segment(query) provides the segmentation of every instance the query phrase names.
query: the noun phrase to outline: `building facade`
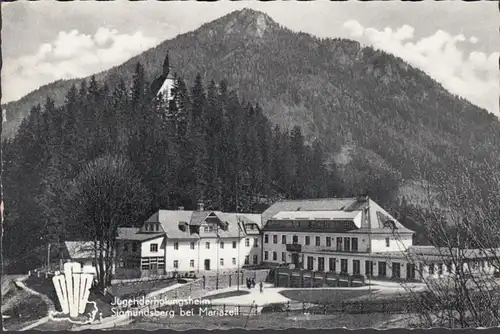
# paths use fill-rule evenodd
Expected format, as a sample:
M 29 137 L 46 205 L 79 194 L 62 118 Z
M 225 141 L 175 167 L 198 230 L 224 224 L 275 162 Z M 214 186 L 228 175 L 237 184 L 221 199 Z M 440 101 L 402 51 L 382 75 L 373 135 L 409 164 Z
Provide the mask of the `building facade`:
M 218 273 L 231 272 L 243 267 L 261 264 L 261 214 L 227 213 L 216 211 L 205 211 L 201 204 L 197 211 L 173 210 L 160 210 L 148 219 L 140 229 L 120 229 L 117 248 L 118 267 L 125 271 L 135 271 L 142 276 L 182 274 L 188 273 L 195 274 L 211 272 Z
M 461 265 L 474 271 L 493 272 L 493 268 L 487 264 L 487 256 L 471 249 L 465 263 L 456 264 L 456 258 L 434 247 L 424 247 L 414 246 L 412 242 L 414 231 L 408 229 L 367 196 L 362 196 L 354 198 L 283 201 L 274 204 L 263 213 L 263 261 L 272 265 L 289 264 L 293 267 L 319 272 L 332 272 L 366 277 L 411 280 L 421 280 L 431 277 L 440 277 L 455 272 L 457 266 Z

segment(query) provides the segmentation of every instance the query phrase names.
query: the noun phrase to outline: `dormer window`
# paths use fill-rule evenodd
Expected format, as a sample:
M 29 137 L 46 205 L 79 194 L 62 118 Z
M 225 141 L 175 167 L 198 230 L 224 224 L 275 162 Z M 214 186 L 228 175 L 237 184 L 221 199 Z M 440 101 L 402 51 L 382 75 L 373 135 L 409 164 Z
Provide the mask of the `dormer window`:
M 159 224 L 155 224 L 155 231 L 159 231 Z

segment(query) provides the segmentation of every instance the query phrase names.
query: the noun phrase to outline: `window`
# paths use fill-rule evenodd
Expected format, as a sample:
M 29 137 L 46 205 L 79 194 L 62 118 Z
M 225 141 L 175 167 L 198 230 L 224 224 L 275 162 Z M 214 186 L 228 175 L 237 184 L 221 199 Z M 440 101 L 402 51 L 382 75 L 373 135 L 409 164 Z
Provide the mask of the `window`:
M 314 258 L 312 256 L 308 256 L 307 259 L 307 270 L 311 271 L 314 270 Z
M 264 236 L 264 243 L 268 243 L 269 236 L 270 235 L 266 234 Z
M 173 263 L 173 267 L 177 269 L 178 267 L 178 260 L 174 260 Z
M 157 269 L 160 270 L 164 270 L 165 268 L 165 259 L 163 257 L 159 257 L 158 260 L 158 265 Z
M 149 270 L 149 266 L 150 262 L 149 263 L 149 258 L 142 258 L 141 261 L 141 270 Z
M 222 258 L 220 258 L 220 265 L 223 266 L 224 266 L 224 259 Z
M 206 242 L 206 249 L 210 249 L 210 242 Z
M 400 278 L 401 276 L 401 267 L 400 263 L 392 263 L 392 277 L 395 278 Z
M 124 252 L 128 252 L 128 244 L 126 243 L 124 243 Z
M 268 260 L 268 251 L 264 251 L 264 260 Z
M 386 277 L 386 262 L 379 262 L 378 265 L 378 276 L 381 277 Z
M 150 244 L 150 252 L 158 252 L 158 244 Z
M 310 237 L 309 236 L 305 236 L 305 245 L 310 245 Z
M 331 237 L 326 237 L 326 245 L 327 247 L 331 247 Z
M 174 242 L 174 250 L 178 250 L 179 248 L 179 243 L 178 242 Z
M 213 232 L 214 229 L 212 225 L 208 226 L 208 232 Z
M 190 242 L 190 249 L 194 250 L 195 248 L 195 242 Z
M 344 240 L 344 250 L 349 252 L 350 250 L 350 239 L 349 237 L 345 237 Z
M 367 276 L 373 276 L 373 261 L 365 261 L 365 272 Z
M 336 250 L 338 251 L 342 251 L 342 239 L 341 237 L 337 237 L 336 242 Z
M 385 239 L 386 247 L 390 247 L 390 238 L 387 238 Z
M 250 240 L 251 239 L 247 238 L 245 240 L 245 246 L 248 247 L 250 246 Z
M 204 228 L 204 232 L 207 233 L 208 233 L 208 226 L 205 226 Z
M 443 265 L 444 264 L 440 263 L 437 265 L 438 269 L 438 274 L 441 275 L 443 274 Z
M 353 275 L 360 275 L 360 260 L 353 260 Z
M 320 239 L 322 239 L 318 236 L 316 236 L 315 239 L 315 244 L 316 246 L 320 246 L 321 244 Z
M 258 238 L 254 238 L 254 247 L 259 247 L 259 243 L 258 240 L 259 242 Z
M 292 238 L 292 243 L 294 244 L 298 244 L 298 236 L 294 235 Z
M 281 261 L 285 263 L 286 263 L 286 252 L 282 252 Z
M 334 272 L 336 271 L 336 259 L 334 258 L 329 258 L 329 271 Z
M 344 273 L 348 273 L 348 260 L 346 259 L 341 259 L 341 272 Z
M 273 261 L 277 261 L 277 252 L 275 251 L 273 251 Z
M 220 248 L 223 249 L 224 249 L 224 241 L 220 241 L 219 245 L 220 243 Z
M 237 243 L 238 242 L 234 241 L 232 243 L 232 248 L 235 249 L 237 248 Z
M 235 265 L 236 265 L 236 258 L 232 258 L 232 264 Z
M 276 244 L 278 243 L 278 235 L 273 235 L 273 243 Z
M 286 244 L 286 235 L 282 235 L 281 239 L 281 243 L 284 244 Z
M 435 270 L 434 265 L 435 264 L 429 264 L 429 274 L 433 275 Z
M 155 231 L 159 231 L 159 224 L 155 224 Z
M 258 255 L 253 255 L 253 263 L 254 265 L 258 264 Z
M 353 252 L 357 252 L 358 250 L 358 238 L 351 238 L 351 248 Z
M 190 260 L 190 267 L 193 268 L 194 268 L 194 260 Z
M 249 264 L 249 255 L 247 255 L 245 256 L 245 260 L 244 264 L 247 265 Z
M 132 252 L 137 252 L 137 243 L 133 242 L 135 243 L 132 243 Z
M 318 257 L 318 271 L 323 272 L 325 271 L 325 261 L 324 257 Z

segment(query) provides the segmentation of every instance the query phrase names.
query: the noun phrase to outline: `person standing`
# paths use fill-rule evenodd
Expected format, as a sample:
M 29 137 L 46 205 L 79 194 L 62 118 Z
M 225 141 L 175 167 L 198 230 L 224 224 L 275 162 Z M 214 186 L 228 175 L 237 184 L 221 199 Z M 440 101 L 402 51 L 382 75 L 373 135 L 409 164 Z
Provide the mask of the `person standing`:
M 252 287 L 253 289 L 256 285 L 255 278 L 252 278 L 251 285 L 252 283 Z
M 260 293 L 263 293 L 263 282 L 261 281 L 259 285 L 260 287 Z

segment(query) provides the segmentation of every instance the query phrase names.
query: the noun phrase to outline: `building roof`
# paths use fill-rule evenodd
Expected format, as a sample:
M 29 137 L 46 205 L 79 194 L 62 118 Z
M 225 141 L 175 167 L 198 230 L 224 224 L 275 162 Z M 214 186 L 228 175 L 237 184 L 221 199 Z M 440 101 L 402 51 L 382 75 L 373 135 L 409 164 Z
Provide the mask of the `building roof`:
M 294 219 L 305 218 L 306 215 L 310 215 L 310 218 L 325 218 L 338 216 L 338 219 L 353 219 L 360 214 L 362 215 L 360 228 L 349 232 L 411 234 L 415 232 L 405 227 L 376 203 L 367 197 L 361 198 L 353 197 L 351 198 L 337 198 L 319 199 L 280 201 L 270 206 L 262 215 L 263 225 L 272 218 L 283 219 L 287 218 Z M 291 215 L 296 218 L 287 217 Z M 316 217 L 320 215 L 325 217 Z
M 119 227 L 117 230 L 117 238 L 118 240 L 123 239 L 130 240 L 131 237 L 134 237 L 136 233 L 138 233 L 140 229 L 139 228 Z
M 144 241 L 159 237 L 165 234 L 164 232 L 150 233 L 140 232 L 140 228 L 118 228 L 118 231 L 117 240 L 127 240 Z
M 95 249 L 93 241 L 65 241 L 64 244 L 68 255 L 70 259 L 85 259 L 94 258 L 95 253 L 94 252 Z
M 356 211 L 349 211 L 349 212 L 337 210 L 327 211 L 304 211 L 282 211 L 272 217 L 273 220 L 280 220 L 284 219 L 289 220 L 325 220 L 348 219 L 353 219 L 362 212 Z
M 264 224 L 270 219 L 277 214 L 282 211 L 338 211 L 343 208 L 348 207 L 352 205 L 356 202 L 356 199 L 350 198 L 327 198 L 325 199 L 294 200 L 286 200 L 277 202 L 272 205 L 266 210 L 262 214 L 262 220 Z
M 200 226 L 207 218 L 219 220 L 224 223 L 227 222 L 228 230 L 219 229 L 219 237 L 238 237 L 238 218 L 245 223 L 254 223 L 261 226 L 261 214 L 231 213 L 226 213 L 218 211 L 196 211 L 174 210 L 159 210 L 148 219 L 147 222 L 156 222 L 160 223 L 168 238 L 177 239 L 197 239 L 201 237 L 197 234 L 192 234 L 189 228 L 186 228 L 183 232 L 179 227 L 179 223 L 185 223 L 189 226 Z M 240 235 L 241 236 L 245 235 L 245 231 L 243 230 Z

